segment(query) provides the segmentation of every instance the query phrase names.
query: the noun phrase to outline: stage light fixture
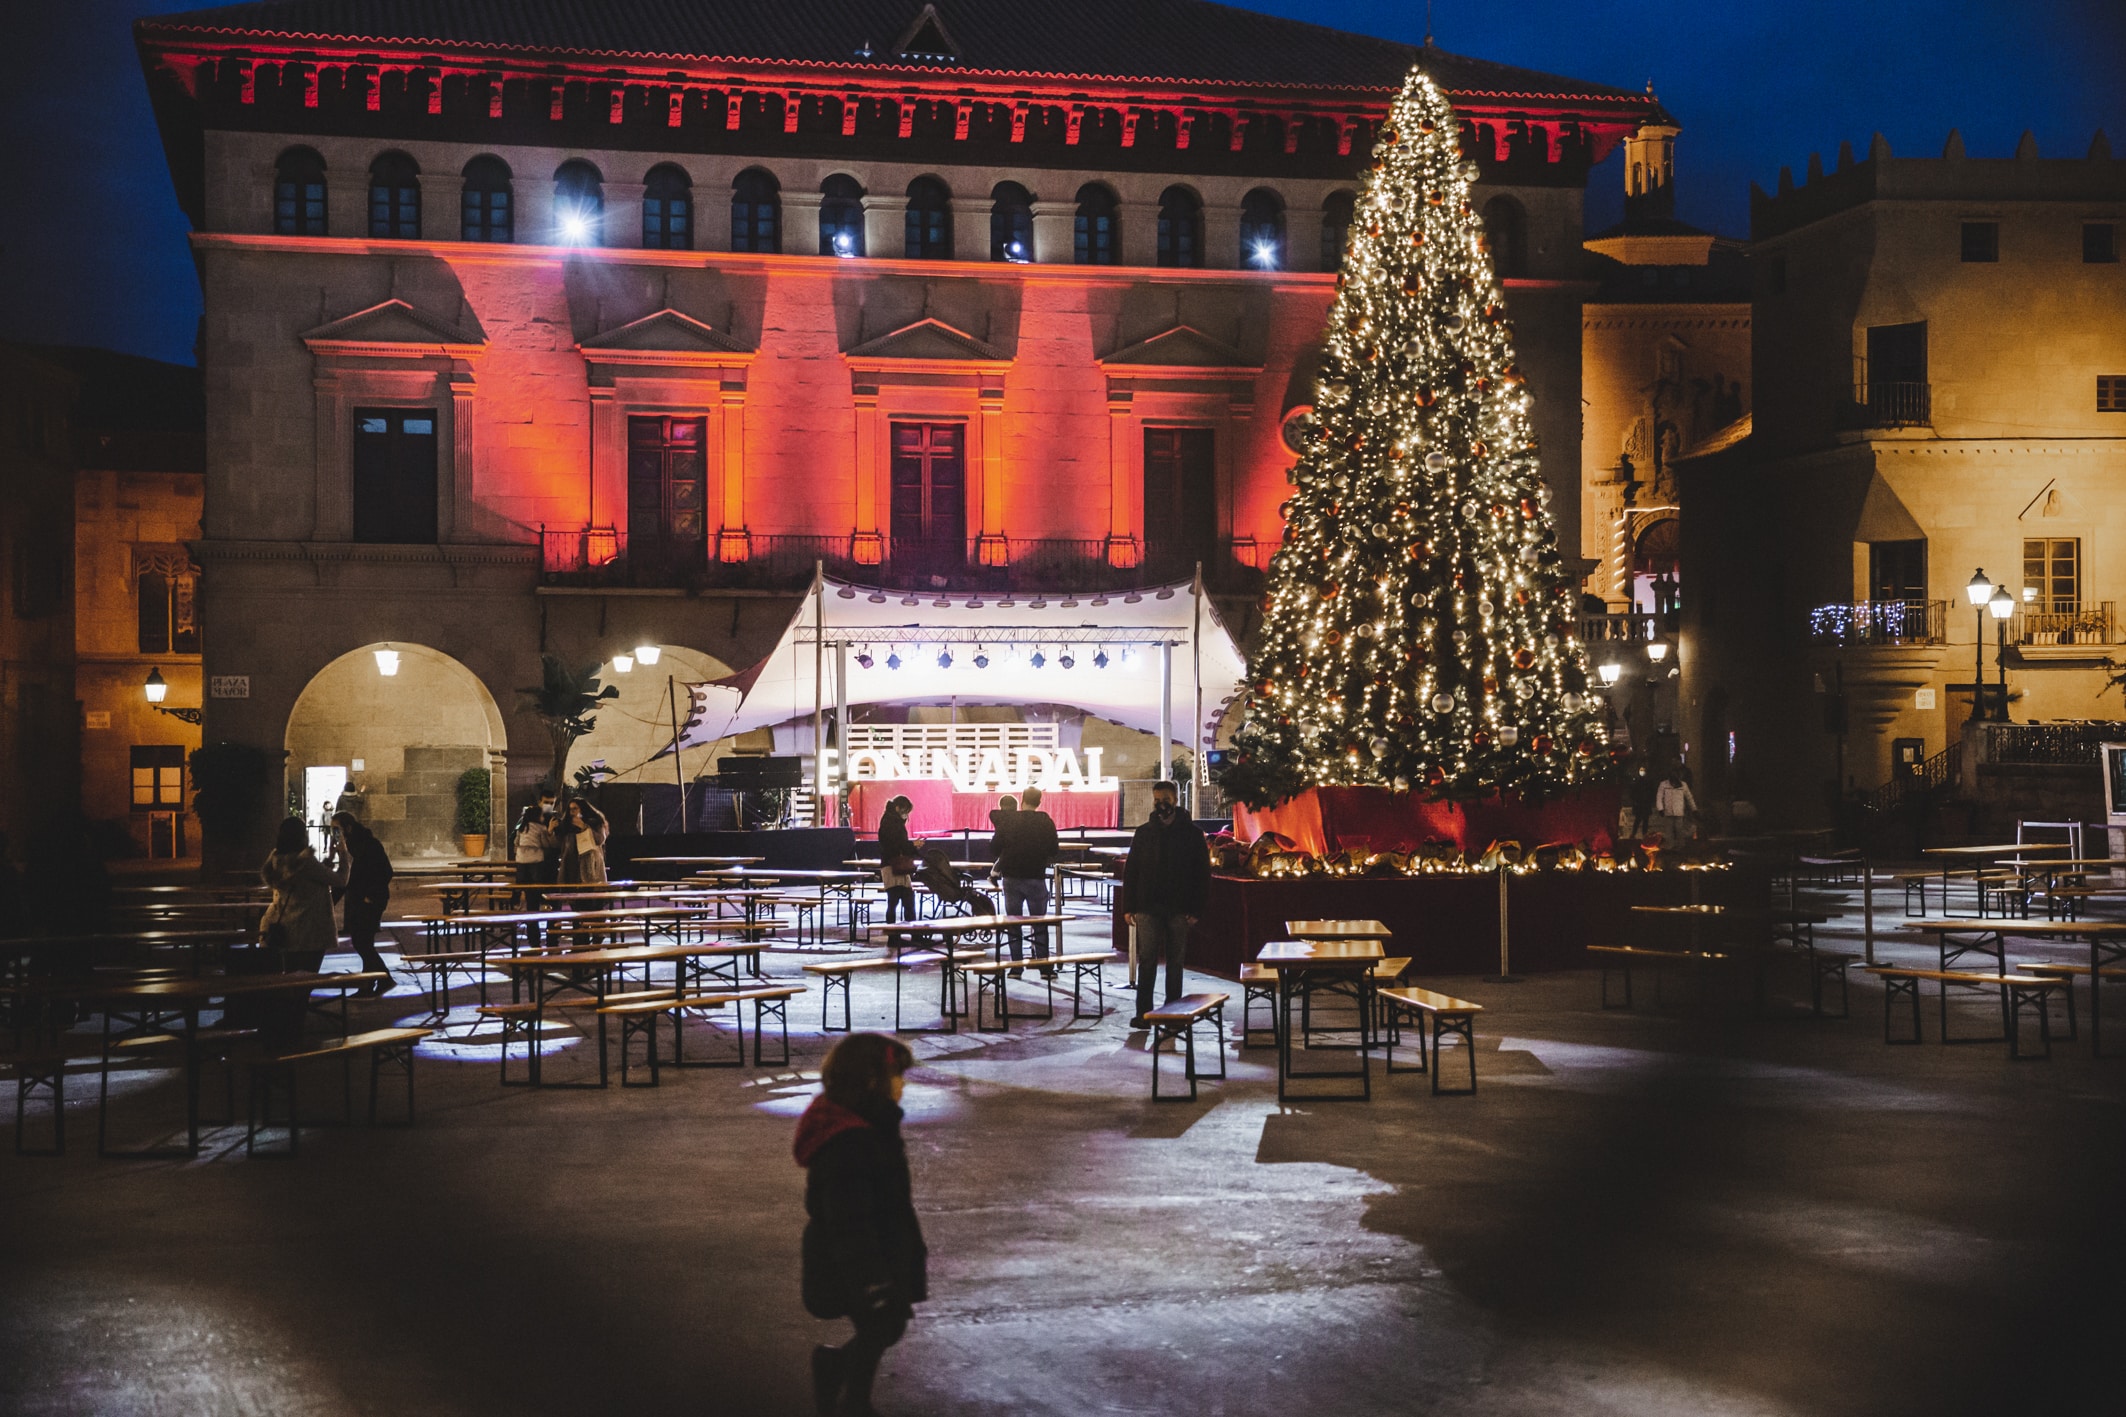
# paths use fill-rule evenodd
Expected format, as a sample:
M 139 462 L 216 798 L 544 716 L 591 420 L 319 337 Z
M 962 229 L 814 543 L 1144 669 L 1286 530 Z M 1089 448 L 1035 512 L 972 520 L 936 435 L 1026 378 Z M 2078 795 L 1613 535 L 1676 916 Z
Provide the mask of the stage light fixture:
M 1066 670 L 1074 668 L 1075 660 L 1068 650 L 1064 650 L 1059 655 L 1058 661 L 1059 667 Z
M 855 657 L 856 662 L 860 668 L 868 670 L 874 667 L 874 658 L 866 649 L 859 651 Z
M 1103 649 L 1096 653 L 1093 661 L 1094 667 L 1104 669 L 1110 663 L 1109 658 Z
M 989 666 L 990 660 L 986 653 L 979 649 L 973 661 L 976 668 L 985 669 Z
M 1031 656 L 1029 662 L 1032 668 L 1037 669 L 1044 667 L 1045 663 L 1045 656 L 1037 649 Z
M 953 658 L 949 650 L 941 650 L 937 658 L 937 664 L 940 669 L 949 669 L 953 662 Z
M 891 670 L 898 670 L 902 665 L 902 661 L 896 652 L 888 654 L 887 667 Z

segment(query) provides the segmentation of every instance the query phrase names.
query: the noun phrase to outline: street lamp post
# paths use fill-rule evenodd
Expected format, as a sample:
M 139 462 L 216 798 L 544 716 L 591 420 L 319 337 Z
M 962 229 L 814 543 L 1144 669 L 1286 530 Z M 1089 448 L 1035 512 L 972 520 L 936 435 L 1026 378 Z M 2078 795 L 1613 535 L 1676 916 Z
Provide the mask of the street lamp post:
M 196 726 L 203 724 L 203 710 L 199 708 L 167 707 L 162 703 L 168 692 L 168 684 L 160 674 L 159 667 L 153 667 L 143 686 L 144 696 L 152 708 L 157 712 Z
M 1973 718 L 1985 718 L 1983 699 L 1983 627 L 1987 606 L 1995 588 L 1981 568 L 1976 570 L 1966 587 L 1967 596 L 1975 611 L 1974 677 L 1973 685 L 1974 707 Z
M 1997 655 L 1998 685 L 1997 721 L 2010 722 L 2005 672 L 2005 657 L 2007 622 L 2014 612 L 2016 604 L 2005 587 L 1996 587 L 1986 607 L 1996 622 L 1997 634 Z

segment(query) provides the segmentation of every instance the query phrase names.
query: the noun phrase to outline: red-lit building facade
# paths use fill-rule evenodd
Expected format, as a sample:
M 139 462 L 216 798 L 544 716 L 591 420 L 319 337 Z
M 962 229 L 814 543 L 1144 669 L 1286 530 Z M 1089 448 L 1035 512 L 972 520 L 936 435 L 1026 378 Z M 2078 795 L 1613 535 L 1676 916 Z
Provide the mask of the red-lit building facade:
M 1204 573 L 1244 635 L 1252 581 L 1275 548 L 1320 329 L 1375 128 L 1410 64 L 1423 60 L 1461 110 L 1562 516 L 1580 507 L 1581 203 L 1589 168 L 1650 115 L 1645 95 L 1185 0 L 1099 0 L 1046 12 L 959 0 L 626 8 L 553 0 L 519 6 L 286 0 L 142 21 L 137 38 L 205 288 L 208 475 L 200 561 L 210 696 L 206 733 L 304 757 L 311 730 L 370 693 L 327 673 L 388 642 L 446 660 L 430 693 L 483 699 L 457 729 L 399 733 L 411 746 L 478 748 L 521 796 L 548 756 L 538 725 L 510 710 L 544 650 L 589 663 L 639 641 L 670 645 L 710 672 L 747 665 L 775 643 L 814 564 L 875 584 L 965 593 L 1094 590 Z M 384 812 L 413 812 L 440 760 L 365 770 Z M 1147 740 L 1140 776 L 1165 762 Z

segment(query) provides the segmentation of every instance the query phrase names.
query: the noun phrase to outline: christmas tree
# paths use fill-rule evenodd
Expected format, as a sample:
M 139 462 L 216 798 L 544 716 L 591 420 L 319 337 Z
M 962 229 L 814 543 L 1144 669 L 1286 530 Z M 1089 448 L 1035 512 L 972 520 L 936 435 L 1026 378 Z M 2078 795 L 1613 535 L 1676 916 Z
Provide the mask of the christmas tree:
M 1422 70 L 1413 71 L 1380 130 L 1331 309 L 1308 449 L 1290 474 L 1297 490 L 1283 508 L 1287 537 L 1269 569 L 1259 652 L 1251 659 L 1247 710 L 1223 784 L 1230 795 L 1262 807 L 1318 785 L 1373 785 L 1463 799 L 1502 789 L 1537 798 L 1608 773 L 1606 741 L 1587 695 L 1586 660 L 1574 633 L 1576 587 L 1562 565 L 1529 417 L 1530 395 L 1514 357 L 1502 294 L 1468 192 L 1479 169 L 1462 159 L 1453 109 Z

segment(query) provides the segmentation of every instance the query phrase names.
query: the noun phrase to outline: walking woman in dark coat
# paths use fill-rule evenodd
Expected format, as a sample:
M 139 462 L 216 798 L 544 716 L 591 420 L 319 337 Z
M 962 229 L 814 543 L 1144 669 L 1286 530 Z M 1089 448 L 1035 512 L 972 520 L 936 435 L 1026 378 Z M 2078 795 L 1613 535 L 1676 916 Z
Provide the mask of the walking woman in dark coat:
M 332 819 L 338 845 L 335 869 L 336 892 L 344 901 L 343 927 L 360 957 L 362 971 L 389 974 L 388 968 L 374 944 L 388 905 L 393 868 L 380 840 L 349 812 L 339 812 Z M 390 985 L 379 980 L 364 987 L 368 994 L 386 993 Z
M 793 1150 L 798 1164 L 808 1170 L 801 1298 L 807 1310 L 818 1318 L 849 1317 L 856 1335 L 842 1347 L 816 1346 L 811 1357 L 816 1410 L 823 1417 L 872 1417 L 871 1388 L 882 1355 L 903 1336 L 914 1304 L 927 1299 L 926 1248 L 913 1204 L 910 1173 L 901 1134 L 903 1074 L 914 1063 L 912 1052 L 897 1040 L 880 1034 L 855 1034 L 831 1048 L 822 1065 L 822 1090 L 799 1120 Z

